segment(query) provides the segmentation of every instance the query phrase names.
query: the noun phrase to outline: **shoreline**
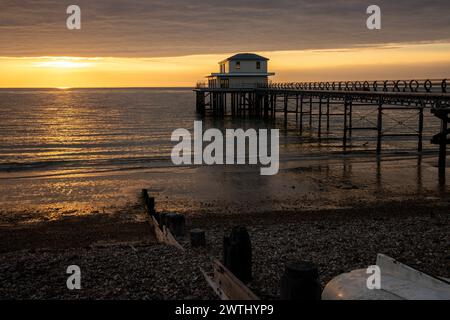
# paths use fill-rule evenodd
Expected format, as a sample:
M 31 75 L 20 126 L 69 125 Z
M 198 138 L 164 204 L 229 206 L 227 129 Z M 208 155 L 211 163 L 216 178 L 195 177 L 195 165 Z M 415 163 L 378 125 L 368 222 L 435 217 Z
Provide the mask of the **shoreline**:
M 260 298 L 276 299 L 278 294 L 278 284 L 286 262 L 293 259 L 311 260 L 318 265 L 322 285 L 341 273 L 375 264 L 376 253 L 383 253 L 424 272 L 437 276 L 450 277 L 450 251 L 448 247 L 450 216 L 450 202 L 425 201 L 421 199 L 381 203 L 375 206 L 357 206 L 350 208 L 286 212 L 282 211 L 243 215 L 231 214 L 216 214 L 205 219 L 205 215 L 195 216 L 187 214 L 187 229 L 198 227 L 205 229 L 208 246 L 203 249 L 190 249 L 187 238 L 180 241 L 187 250 L 184 254 L 176 249 L 156 243 L 145 221 L 134 222 L 107 216 L 82 223 L 58 223 L 46 230 L 28 228 L 8 234 L 1 232 L 3 246 L 20 238 L 32 239 L 27 246 L 17 250 L 3 250 L 0 254 L 0 299 L 212 299 L 216 298 L 199 271 L 199 266 L 208 272 L 211 268 L 210 257 L 221 259 L 223 236 L 229 233 L 233 225 L 245 225 L 249 232 L 253 249 L 253 270 L 254 280 L 248 285 Z M 65 268 L 73 263 L 81 266 L 83 276 L 82 290 L 75 292 L 67 290 Z M 75 232 L 85 241 L 78 242 L 64 237 L 65 232 Z M 66 240 L 65 246 L 58 246 L 57 238 Z M 33 244 L 33 239 L 40 242 L 41 246 Z M 137 204 L 131 211 L 140 210 Z M 37 236 L 48 237 L 46 242 Z M 91 237 L 84 238 L 87 232 Z M 14 245 L 19 249 L 20 242 Z

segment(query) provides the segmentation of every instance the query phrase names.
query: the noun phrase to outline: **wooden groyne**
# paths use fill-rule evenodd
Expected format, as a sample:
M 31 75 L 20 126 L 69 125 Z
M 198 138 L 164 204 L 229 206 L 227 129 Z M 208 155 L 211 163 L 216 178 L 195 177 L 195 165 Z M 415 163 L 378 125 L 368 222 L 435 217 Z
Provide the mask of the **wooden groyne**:
M 264 84 L 249 88 L 211 87 L 199 84 L 194 90 L 196 94 L 196 111 L 202 114 L 210 113 L 214 116 L 220 117 L 228 115 L 233 116 L 247 116 L 265 118 L 273 118 L 278 114 L 282 114 L 287 122 L 289 113 L 295 113 L 301 132 L 306 121 L 311 128 L 314 118 L 317 123 L 317 136 L 320 138 L 325 130 L 330 130 L 330 117 L 338 117 L 342 123 L 342 141 L 345 148 L 354 130 L 364 130 L 374 132 L 377 141 L 376 154 L 382 153 L 382 142 L 384 137 L 401 136 L 412 136 L 417 137 L 417 151 L 421 153 L 423 145 L 424 111 L 430 112 L 441 120 L 441 129 L 430 142 L 439 145 L 439 167 L 444 171 L 446 164 L 446 149 L 450 139 L 446 137 L 450 132 L 448 127 L 450 108 L 450 95 L 447 91 L 448 80 L 428 80 L 360 81 L 281 83 Z M 386 110 L 412 111 L 417 113 L 417 126 L 413 132 L 398 132 L 394 133 L 383 130 L 383 115 Z M 376 113 L 376 125 L 361 127 L 355 126 L 353 122 L 354 108 L 358 106 L 365 106 L 372 112 Z

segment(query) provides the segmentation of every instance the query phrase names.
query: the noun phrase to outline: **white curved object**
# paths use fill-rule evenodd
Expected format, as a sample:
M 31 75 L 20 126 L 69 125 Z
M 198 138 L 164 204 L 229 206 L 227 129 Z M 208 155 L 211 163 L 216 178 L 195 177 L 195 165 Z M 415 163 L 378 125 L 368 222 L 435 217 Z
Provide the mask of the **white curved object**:
M 360 269 L 339 275 L 331 280 L 326 286 L 322 293 L 322 300 L 429 300 L 450 300 L 450 286 L 448 282 L 428 275 L 398 262 L 394 259 L 382 254 L 378 254 L 376 263 L 381 272 L 381 289 L 369 289 L 367 286 L 367 280 L 370 275 L 366 273 L 366 269 Z

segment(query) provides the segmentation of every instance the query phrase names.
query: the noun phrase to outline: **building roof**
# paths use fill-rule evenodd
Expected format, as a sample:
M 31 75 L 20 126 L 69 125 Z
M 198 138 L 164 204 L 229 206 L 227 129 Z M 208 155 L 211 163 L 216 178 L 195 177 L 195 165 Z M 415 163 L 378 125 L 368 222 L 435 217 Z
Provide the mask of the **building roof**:
M 237 73 L 211 73 L 211 75 L 205 77 L 211 78 L 212 77 L 264 77 L 271 76 L 275 75 L 275 73 L 269 72 L 265 73 L 259 72 L 250 72 L 242 73 L 244 72 L 241 72 Z
M 259 55 L 251 53 L 239 53 L 237 54 L 232 56 L 220 62 L 221 63 L 229 61 L 237 61 L 235 60 L 243 61 L 247 60 L 254 61 L 268 61 L 269 59 Z

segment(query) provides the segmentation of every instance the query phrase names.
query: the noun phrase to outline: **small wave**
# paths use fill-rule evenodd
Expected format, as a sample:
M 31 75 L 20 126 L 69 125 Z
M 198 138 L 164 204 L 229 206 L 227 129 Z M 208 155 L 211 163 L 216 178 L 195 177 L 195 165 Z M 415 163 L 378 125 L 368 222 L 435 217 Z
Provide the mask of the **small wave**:
M 69 169 L 98 168 L 103 168 L 107 169 L 113 167 L 122 168 L 136 167 L 136 165 L 147 168 L 154 166 L 156 162 L 171 162 L 170 157 L 162 156 L 160 157 L 116 158 L 110 159 L 91 159 L 69 160 L 50 160 L 27 162 L 12 162 L 0 164 L 0 172 L 13 172 L 33 170 L 51 169 L 58 170 Z

